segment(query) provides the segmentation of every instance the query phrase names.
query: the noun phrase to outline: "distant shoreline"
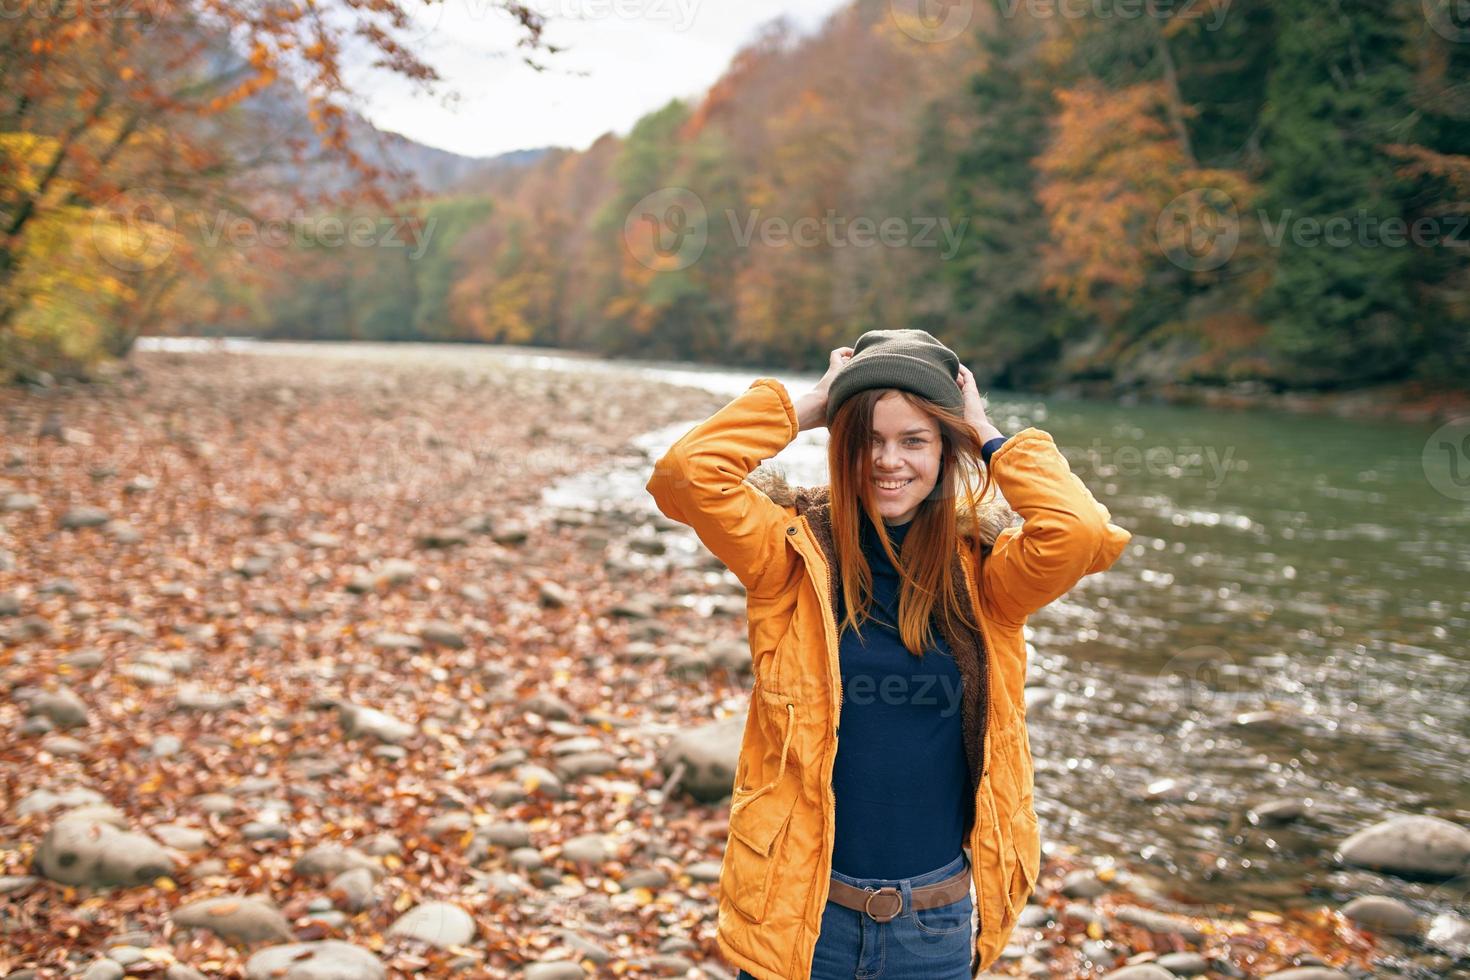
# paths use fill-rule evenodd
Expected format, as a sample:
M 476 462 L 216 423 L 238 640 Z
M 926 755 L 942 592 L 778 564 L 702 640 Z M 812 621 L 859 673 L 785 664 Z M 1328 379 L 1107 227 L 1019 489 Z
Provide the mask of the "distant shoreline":
M 1470 390 L 1432 389 L 1419 382 L 1400 382 L 1340 391 L 1274 391 L 1262 381 L 1244 381 L 1225 386 L 1181 383 L 1118 392 L 1115 381 L 1069 381 L 1047 388 L 1006 390 L 1044 398 L 1085 398 L 1128 405 L 1143 404 L 1178 405 L 1230 410 L 1261 410 L 1368 420 L 1438 424 L 1470 416 Z M 624 359 L 573 349 L 527 345 L 485 344 L 475 341 L 367 341 L 234 337 L 141 337 L 136 349 L 180 351 L 222 350 L 248 350 L 255 344 L 404 344 L 439 347 L 481 346 L 536 351 L 572 358 Z M 749 365 L 748 371 L 781 371 L 786 369 Z

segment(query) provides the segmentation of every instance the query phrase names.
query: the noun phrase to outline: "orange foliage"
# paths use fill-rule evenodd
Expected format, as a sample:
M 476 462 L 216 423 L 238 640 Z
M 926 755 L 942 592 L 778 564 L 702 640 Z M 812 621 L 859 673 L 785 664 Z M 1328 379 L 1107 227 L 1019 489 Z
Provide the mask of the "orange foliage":
M 1206 189 L 1220 191 L 1240 209 L 1251 195 L 1249 181 L 1239 172 L 1194 166 L 1164 117 L 1166 93 L 1163 83 L 1146 83 L 1111 92 L 1095 81 L 1054 93 L 1059 108 L 1049 145 L 1035 161 L 1042 179 L 1036 196 L 1049 221 L 1050 240 L 1043 250 L 1046 285 L 1072 304 L 1110 321 L 1124 314 L 1154 268 L 1164 261 L 1154 237 L 1163 211 L 1184 193 Z

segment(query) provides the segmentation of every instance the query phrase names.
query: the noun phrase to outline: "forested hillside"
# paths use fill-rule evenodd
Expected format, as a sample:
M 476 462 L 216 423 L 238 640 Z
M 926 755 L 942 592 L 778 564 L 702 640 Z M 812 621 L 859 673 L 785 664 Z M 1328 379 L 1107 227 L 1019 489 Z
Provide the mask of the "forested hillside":
M 971 360 L 986 385 L 1126 393 L 1182 383 L 1325 391 L 1385 383 L 1463 389 L 1470 358 L 1470 42 L 1446 9 L 1412 0 L 1205 0 L 1190 4 L 1064 4 L 1002 0 L 953 7 L 966 16 L 936 22 L 902 14 L 903 4 L 857 0 L 808 37 L 777 21 L 740 52 L 719 82 L 695 103 L 673 101 L 642 118 L 626 137 L 608 134 L 584 151 L 549 150 L 532 165 L 481 178 L 469 192 L 337 215 L 374 228 L 366 248 L 311 234 L 289 250 L 239 249 L 228 274 L 195 278 L 156 319 L 156 329 L 282 337 L 477 340 L 555 345 L 605 353 L 810 368 L 867 328 L 917 325 L 942 336 Z

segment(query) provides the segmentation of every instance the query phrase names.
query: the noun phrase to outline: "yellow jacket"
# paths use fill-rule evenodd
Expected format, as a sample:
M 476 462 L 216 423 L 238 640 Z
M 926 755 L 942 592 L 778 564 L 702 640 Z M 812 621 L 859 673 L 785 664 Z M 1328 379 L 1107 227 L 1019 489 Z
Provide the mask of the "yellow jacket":
M 784 384 L 765 377 L 680 438 L 657 462 L 647 487 L 662 514 L 689 526 L 746 587 L 749 637 L 755 680 L 731 797 L 729 827 L 719 886 L 717 942 L 730 962 L 761 980 L 807 980 L 829 890 L 835 807 L 831 786 L 841 699 L 828 487 L 794 490 L 779 480 L 747 479 L 762 461 L 775 456 L 799 434 L 796 411 Z M 967 838 L 979 917 L 973 973 L 988 969 L 1004 947 L 1040 873 L 1040 836 L 1033 803 L 1033 769 L 1023 699 L 1027 657 L 1021 628 L 1028 616 L 1069 590 L 1083 575 L 1107 569 L 1131 538 L 1071 470 L 1048 432 L 1030 426 L 1009 437 L 990 460 L 991 477 L 1023 524 L 1010 525 L 1011 512 L 988 500 L 978 521 L 963 523 L 952 572 L 962 582 L 982 629 L 970 635 L 944 634 L 961 666 L 966 744 L 975 803 Z

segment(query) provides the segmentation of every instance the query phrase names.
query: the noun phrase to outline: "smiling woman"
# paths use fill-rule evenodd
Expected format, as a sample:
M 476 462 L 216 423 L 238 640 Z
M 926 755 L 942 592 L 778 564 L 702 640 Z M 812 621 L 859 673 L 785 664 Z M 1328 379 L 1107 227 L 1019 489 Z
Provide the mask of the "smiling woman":
M 745 586 L 756 681 L 732 788 L 728 837 L 719 882 L 718 946 L 743 976 L 757 980 L 846 980 L 856 975 L 963 980 L 997 960 L 1038 877 L 1040 849 L 1023 699 L 1026 657 L 1022 628 L 1028 615 L 1116 559 L 1129 539 L 1070 470 L 1049 434 L 1029 427 L 1006 441 L 988 421 L 972 375 L 948 348 L 920 329 L 867 332 L 853 348 L 836 349 L 818 386 L 794 403 L 778 380 L 762 377 L 737 399 L 681 437 L 656 464 L 647 488 L 664 515 L 688 524 Z M 827 421 L 830 485 L 782 493 L 749 479 L 758 464 Z M 1025 524 L 984 520 L 992 468 L 996 484 Z

